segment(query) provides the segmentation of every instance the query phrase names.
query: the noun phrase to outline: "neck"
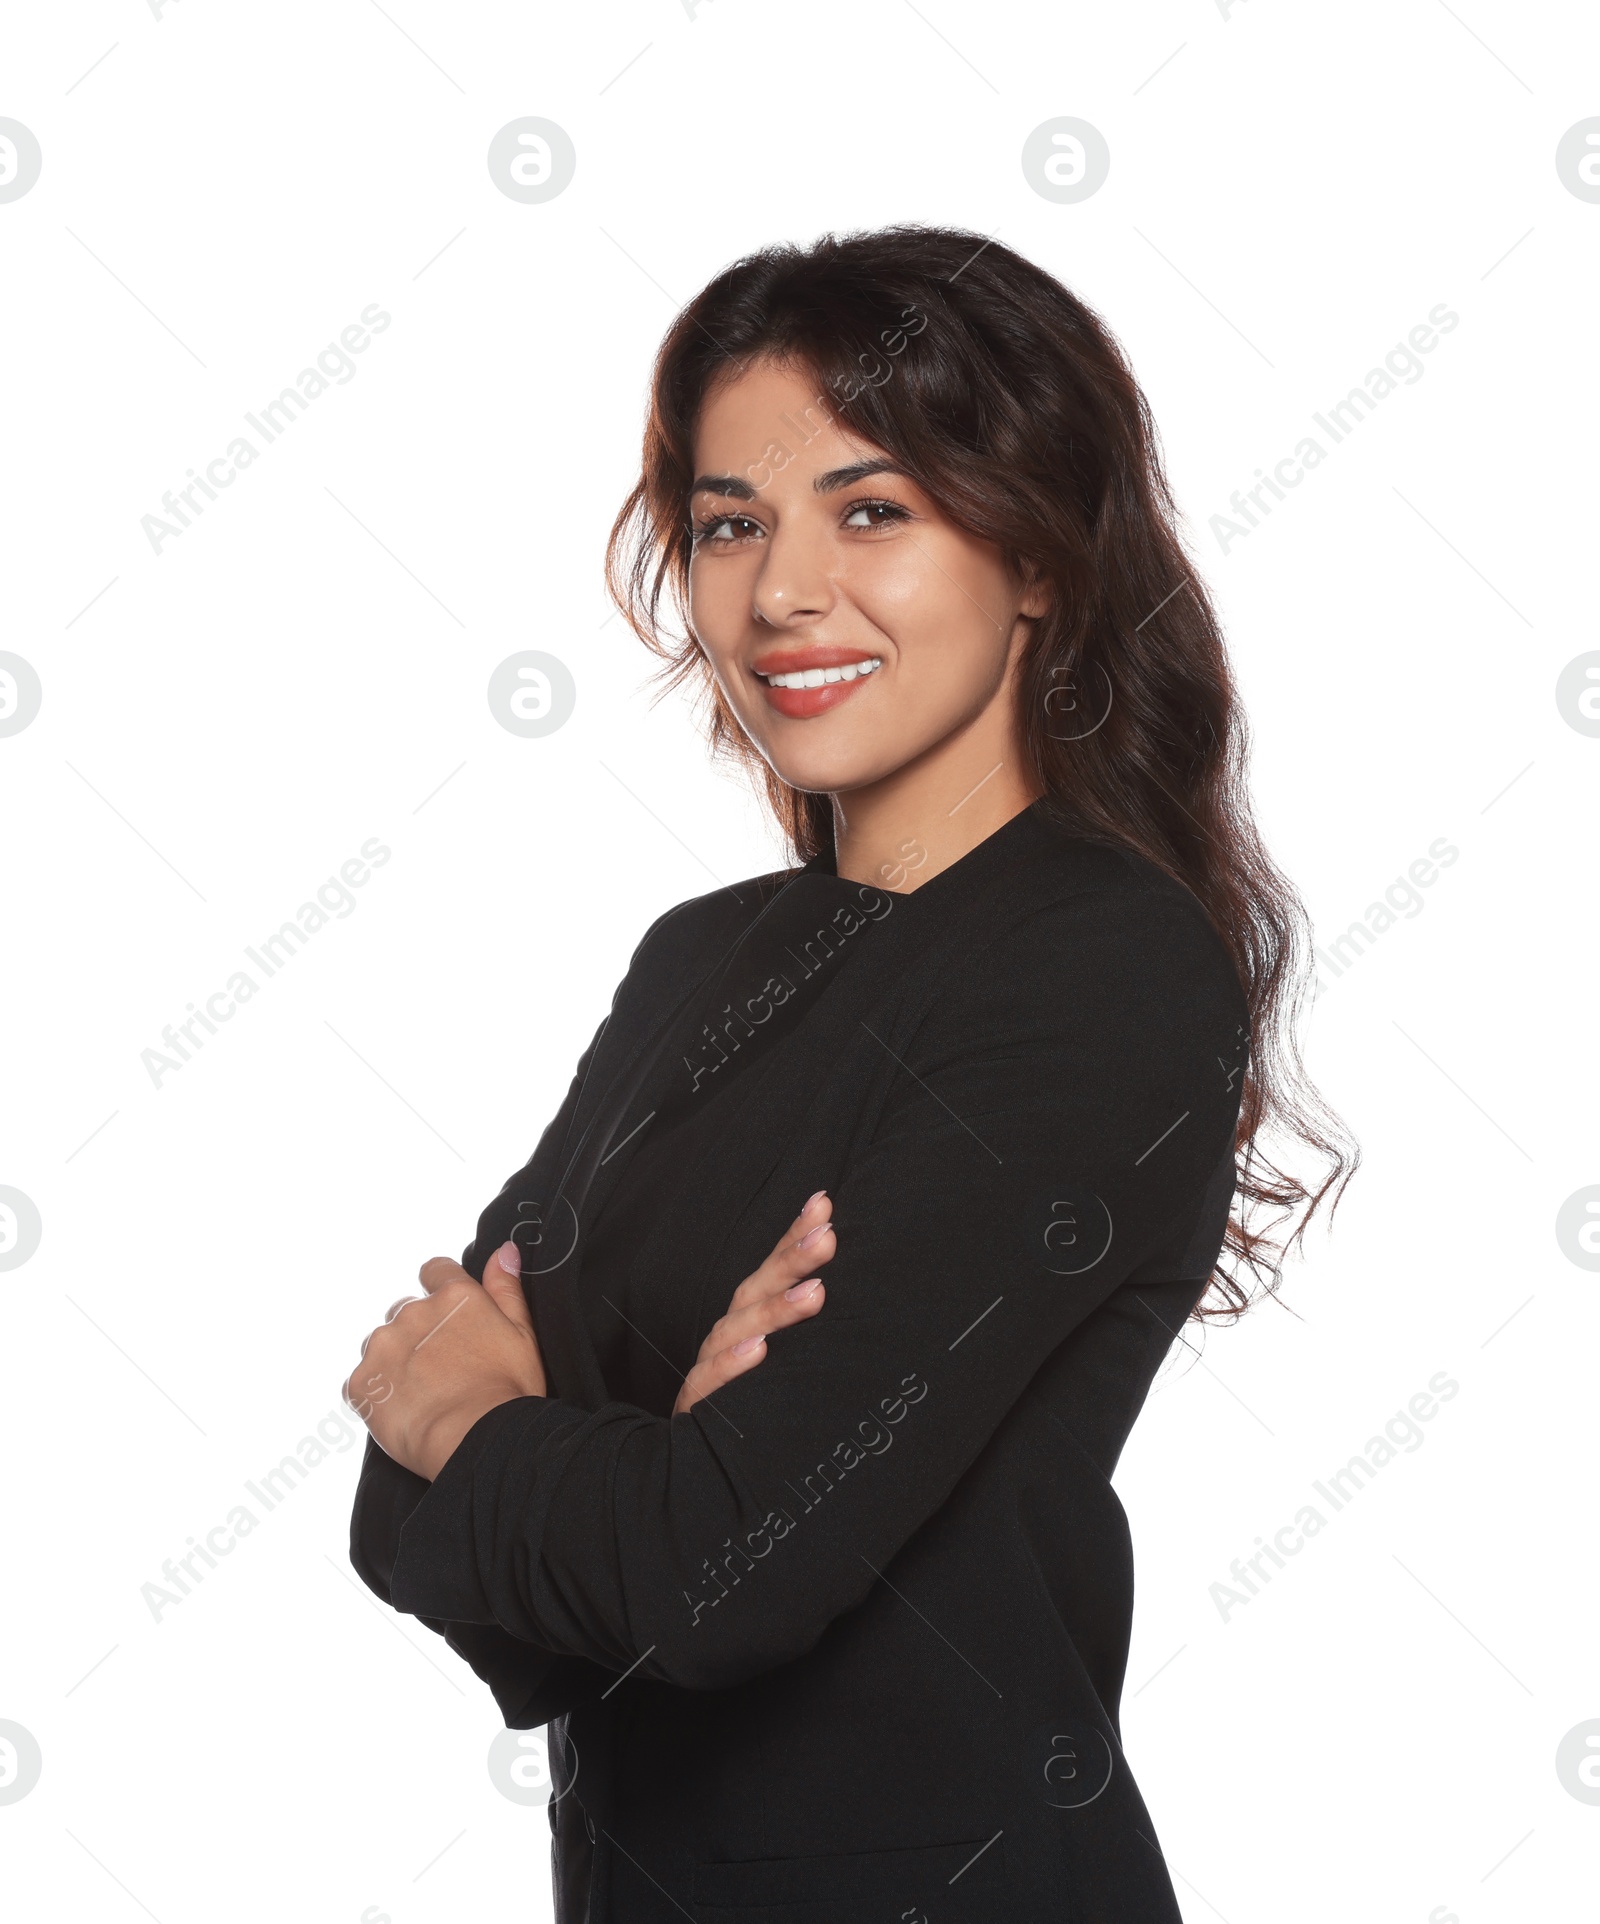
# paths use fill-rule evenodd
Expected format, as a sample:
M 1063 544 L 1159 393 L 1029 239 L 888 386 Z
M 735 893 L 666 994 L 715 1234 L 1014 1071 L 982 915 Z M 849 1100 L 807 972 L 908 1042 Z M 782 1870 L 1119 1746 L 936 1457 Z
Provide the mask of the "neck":
M 928 752 L 872 786 L 833 796 L 837 873 L 841 878 L 908 894 L 960 859 L 1026 808 L 1043 792 L 1025 765 L 1008 685 L 1002 698 Z

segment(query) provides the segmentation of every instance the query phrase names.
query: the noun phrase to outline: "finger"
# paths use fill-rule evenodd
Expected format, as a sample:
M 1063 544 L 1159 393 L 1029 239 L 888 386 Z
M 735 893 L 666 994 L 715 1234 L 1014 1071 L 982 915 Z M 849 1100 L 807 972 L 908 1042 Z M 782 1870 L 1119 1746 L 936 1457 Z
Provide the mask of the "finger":
M 763 1326 L 741 1329 L 738 1325 L 742 1319 L 727 1318 L 713 1334 L 718 1345 L 710 1356 L 702 1358 L 695 1368 L 717 1387 L 759 1365 L 768 1356 L 767 1335 L 818 1313 L 825 1300 L 825 1290 L 819 1278 L 811 1278 L 793 1287 L 797 1294 L 786 1293 L 775 1302 L 766 1303 L 761 1312 Z
M 391 1318 L 387 1318 L 372 1330 L 362 1339 L 359 1355 L 365 1360 L 370 1345 L 381 1338 L 387 1339 L 392 1328 Z M 407 1299 L 413 1301 L 422 1299 Z
M 758 1334 L 697 1363 L 686 1378 L 674 1406 L 674 1414 L 684 1411 L 760 1364 L 767 1354 L 764 1337 Z
M 778 1297 L 788 1288 L 812 1275 L 815 1270 L 832 1259 L 837 1250 L 837 1235 L 828 1214 L 809 1205 L 759 1268 L 740 1285 L 731 1302 L 740 1309 Z
M 826 1190 L 819 1190 L 809 1198 L 774 1249 L 774 1254 L 797 1241 L 809 1231 L 830 1220 L 832 1213 L 832 1201 Z
M 369 1422 L 374 1409 L 386 1402 L 393 1393 L 393 1382 L 380 1371 L 363 1371 L 359 1369 L 351 1375 L 341 1390 L 341 1395 L 347 1406 L 364 1422 Z
M 752 1336 L 764 1336 L 806 1320 L 818 1313 L 826 1301 L 826 1292 L 820 1277 L 810 1276 L 795 1281 L 779 1292 L 733 1306 L 708 1335 L 702 1350 L 708 1355 L 725 1353 Z
M 760 1293 L 768 1294 L 799 1278 L 812 1258 L 810 1253 L 821 1248 L 832 1248 L 831 1201 L 824 1192 L 819 1192 L 807 1204 L 775 1245 L 769 1255 L 746 1282 L 760 1282 Z
M 417 1273 L 424 1289 L 431 1295 L 453 1283 L 464 1281 L 475 1282 L 468 1272 L 457 1263 L 441 1257 L 434 1257 L 426 1261 Z
M 735 1289 L 728 1311 L 711 1330 L 675 1404 L 675 1413 L 764 1359 L 766 1335 L 815 1315 L 823 1306 L 826 1294 L 819 1278 L 809 1272 L 830 1260 L 838 1244 L 831 1223 L 832 1202 L 825 1191 L 817 1191 L 808 1200 L 764 1263 Z
M 520 1276 L 520 1253 L 515 1242 L 508 1240 L 490 1256 L 484 1267 L 483 1287 L 500 1310 L 516 1325 L 531 1335 L 533 1331 L 532 1319 Z
M 406 1305 L 423 1300 L 415 1295 L 407 1295 L 395 1301 L 387 1311 L 383 1320 L 386 1323 L 392 1322 L 400 1310 Z

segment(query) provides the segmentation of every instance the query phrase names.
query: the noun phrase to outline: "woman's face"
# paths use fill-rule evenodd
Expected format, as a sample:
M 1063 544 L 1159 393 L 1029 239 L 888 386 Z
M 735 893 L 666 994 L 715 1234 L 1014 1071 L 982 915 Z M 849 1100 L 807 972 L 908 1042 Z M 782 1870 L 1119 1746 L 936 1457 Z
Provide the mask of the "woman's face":
M 997 547 L 958 528 L 910 478 L 837 424 L 815 377 L 786 364 L 765 360 L 712 387 L 695 435 L 690 601 L 692 624 L 725 697 L 750 738 L 781 778 L 804 791 L 846 793 L 882 781 L 974 726 L 1012 728 L 1011 665 L 1043 598 L 1012 579 Z

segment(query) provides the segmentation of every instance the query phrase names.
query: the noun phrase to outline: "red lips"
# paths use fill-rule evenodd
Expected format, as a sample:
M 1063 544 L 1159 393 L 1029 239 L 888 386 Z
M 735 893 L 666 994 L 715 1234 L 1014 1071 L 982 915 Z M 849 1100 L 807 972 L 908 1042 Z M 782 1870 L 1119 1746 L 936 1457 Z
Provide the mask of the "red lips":
M 760 675 L 789 674 L 813 668 L 823 669 L 861 663 L 876 658 L 872 651 L 835 644 L 817 643 L 770 650 L 751 664 L 753 672 Z
M 869 651 L 836 644 L 818 644 L 769 650 L 752 664 L 752 671 L 761 676 L 802 673 L 812 669 L 839 668 L 878 659 Z M 763 681 L 762 692 L 769 706 L 787 719 L 809 719 L 835 708 L 883 670 L 879 669 L 867 676 L 805 688 L 775 687 Z

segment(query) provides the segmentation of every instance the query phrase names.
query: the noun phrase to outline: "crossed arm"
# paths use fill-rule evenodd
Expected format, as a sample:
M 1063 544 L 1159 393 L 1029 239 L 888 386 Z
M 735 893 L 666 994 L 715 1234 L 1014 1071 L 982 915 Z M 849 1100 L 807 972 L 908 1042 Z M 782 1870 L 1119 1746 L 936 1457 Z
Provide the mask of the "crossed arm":
M 554 1699 L 530 1687 L 526 1720 L 511 1709 L 533 1667 L 569 1664 L 600 1685 L 629 1669 L 688 1688 L 726 1688 L 807 1652 L 942 1504 L 1053 1351 L 1124 1282 L 1179 1274 L 1218 1161 L 1232 1157 L 1244 1004 L 1228 962 L 1197 911 L 1147 893 L 1054 903 L 1006 935 L 985 974 L 954 986 L 937 1021 L 905 1048 L 908 1074 L 832 1200 L 815 1197 L 713 1330 L 671 1419 L 613 1402 L 592 1412 L 547 1396 L 517 1284 L 487 1260 L 481 1287 L 454 1265 L 427 1266 L 441 1285 L 376 1331 L 349 1391 L 383 1445 L 416 1470 L 400 1551 L 381 1595 L 445 1632 L 491 1683 L 510 1721 L 542 1721 Z M 828 1263 L 828 1315 L 820 1316 L 821 1286 L 796 1305 L 784 1293 Z M 733 1588 L 719 1571 L 748 1573 L 770 1555 L 774 1576 Z M 802 1258 L 796 1246 L 816 1217 L 830 1225 Z M 502 1684 L 466 1646 L 491 1643 Z M 735 1345 L 792 1324 L 780 1343 Z M 803 1553 L 772 1550 L 798 1527 Z
M 431 1483 L 482 1415 L 516 1398 L 546 1396 L 545 1371 L 520 1278 L 520 1256 L 515 1242 L 508 1240 L 488 1259 L 481 1285 L 459 1263 L 435 1257 L 418 1272 L 425 1295 L 399 1299 L 362 1345 L 362 1360 L 343 1388 L 343 1399 L 364 1421 L 389 1458 Z M 676 1416 L 764 1360 L 768 1335 L 817 1314 L 826 1298 L 821 1278 L 808 1273 L 831 1260 L 836 1248 L 829 1197 L 820 1191 L 813 1195 L 764 1262 L 736 1288 L 727 1311 L 709 1331 L 673 1405 Z
M 545 1395 L 544 1371 L 518 1277 L 490 1256 L 481 1286 L 462 1265 L 437 1257 L 422 1266 L 423 1299 L 403 1298 L 362 1345 L 362 1362 L 345 1387 L 345 1399 L 368 1424 L 371 1436 L 351 1531 L 352 1561 L 368 1585 L 390 1605 L 400 1531 L 455 1447 L 482 1414 L 511 1398 Z M 835 1247 L 829 1198 L 818 1191 L 768 1258 L 736 1291 L 728 1312 L 709 1333 L 679 1393 L 675 1415 L 763 1361 L 766 1335 L 817 1314 L 825 1296 L 819 1279 L 809 1274 L 830 1260 Z M 557 1655 L 492 1623 L 457 1621 L 418 1612 L 490 1687 L 510 1727 L 533 1728 L 604 1689 L 615 1674 L 581 1656 Z M 513 1242 L 503 1252 L 515 1261 Z

